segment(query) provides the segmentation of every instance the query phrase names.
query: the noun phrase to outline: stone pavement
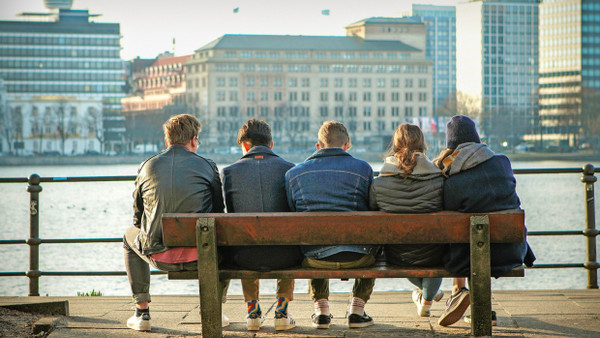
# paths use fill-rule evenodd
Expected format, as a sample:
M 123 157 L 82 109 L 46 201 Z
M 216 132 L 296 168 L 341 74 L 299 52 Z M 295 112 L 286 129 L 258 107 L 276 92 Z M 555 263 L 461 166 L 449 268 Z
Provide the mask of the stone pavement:
M 431 318 L 418 317 L 409 292 L 376 292 L 365 309 L 375 320 L 375 326 L 362 329 L 348 329 L 346 322 L 346 311 L 350 298 L 349 294 L 331 294 L 330 305 L 334 317 L 330 330 L 317 330 L 312 328 L 310 318 L 312 303 L 307 294 L 297 294 L 295 299 L 290 305 L 290 312 L 297 321 L 297 327 L 289 331 L 276 333 L 273 328 L 273 304 L 275 300 L 273 295 L 265 295 L 260 305 L 267 318 L 265 324 L 257 334 L 245 330 L 245 305 L 241 296 L 229 296 L 223 310 L 230 317 L 231 325 L 223 330 L 226 337 L 379 337 L 463 337 L 469 335 L 470 327 L 461 320 L 448 328 L 437 325 L 437 320 L 444 307 L 447 293 L 442 301 L 433 305 Z M 175 337 L 201 335 L 201 328 L 197 295 L 183 296 L 154 296 L 151 304 L 152 332 L 137 332 L 126 328 L 126 321 L 133 313 L 134 306 L 129 297 L 0 297 L 0 305 L 49 301 L 68 300 L 70 313 L 68 317 L 55 318 L 55 327 L 49 337 Z M 529 291 L 494 291 L 492 305 L 498 316 L 499 324 L 492 329 L 494 336 L 503 337 L 600 337 L 600 290 L 533 290 Z M 45 318 L 46 323 L 54 318 Z

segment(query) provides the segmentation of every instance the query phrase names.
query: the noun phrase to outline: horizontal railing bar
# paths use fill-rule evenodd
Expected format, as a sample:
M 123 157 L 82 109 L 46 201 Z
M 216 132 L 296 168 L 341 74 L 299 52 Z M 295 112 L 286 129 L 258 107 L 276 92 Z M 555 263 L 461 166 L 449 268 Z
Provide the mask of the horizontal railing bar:
M 559 263 L 555 264 L 535 264 L 531 267 L 527 267 L 527 269 L 540 269 L 561 268 L 584 268 L 584 264 L 582 263 Z
M 40 177 L 40 182 L 54 183 L 61 182 L 90 182 L 113 181 L 133 181 L 137 177 L 134 175 L 123 175 L 119 176 L 84 176 L 62 177 Z M 513 169 L 514 174 L 547 174 L 570 173 L 583 173 L 583 168 L 534 168 L 528 169 L 522 168 L 524 169 Z M 28 183 L 28 178 L 16 177 L 0 177 L 0 183 Z M 596 167 L 593 172 L 600 173 L 600 167 Z M 375 176 L 377 176 L 379 172 L 374 172 Z
M 39 271 L 39 276 L 122 276 L 127 275 L 127 271 Z M 0 277 L 17 276 L 26 276 L 26 272 L 0 272 Z M 162 275 L 167 274 L 167 271 L 153 270 L 149 272 L 153 275 Z
M 26 272 L 0 272 L 0 277 L 20 276 L 26 276 Z
M 85 243 L 112 243 L 123 242 L 123 237 L 119 238 L 95 238 L 79 239 L 75 238 L 65 239 L 40 239 L 40 243 L 47 244 L 65 244 L 72 243 L 70 244 Z
M 0 245 L 7 244 L 27 244 L 27 241 L 25 240 L 0 240 Z
M 558 231 L 554 231 L 548 230 L 550 231 L 528 231 L 527 234 L 529 236 L 546 236 L 565 235 L 583 235 L 583 231 L 571 230 Z

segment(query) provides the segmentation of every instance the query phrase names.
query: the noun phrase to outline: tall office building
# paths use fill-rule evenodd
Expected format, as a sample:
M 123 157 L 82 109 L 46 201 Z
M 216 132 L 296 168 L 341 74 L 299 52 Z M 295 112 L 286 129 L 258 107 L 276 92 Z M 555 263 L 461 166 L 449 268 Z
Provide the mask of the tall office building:
M 77 154 L 113 150 L 119 151 L 123 140 L 123 118 L 120 113 L 120 100 L 123 95 L 124 70 L 120 55 L 120 24 L 90 22 L 91 14 L 86 10 L 74 10 L 61 8 L 58 13 L 28 13 L 24 15 L 45 19 L 37 21 L 0 21 L 0 78 L 4 79 L 7 93 L 7 103 L 3 110 L 2 138 L 0 144 L 2 152 L 10 151 L 18 154 L 43 153 Z
M 557 146 L 561 149 L 575 146 L 600 134 L 599 126 L 600 122 L 598 113 L 600 82 L 600 28 L 600 2 L 590 0 L 545 0 L 540 7 L 540 125 L 539 132 L 531 138 L 542 146 Z
M 323 121 L 332 119 L 342 121 L 348 126 L 355 149 L 382 151 L 388 144 L 397 125 L 406 120 L 422 123 L 424 128 L 429 129 L 432 113 L 432 94 L 431 61 L 425 58 L 425 26 L 421 21 L 410 18 L 369 18 L 346 26 L 347 36 L 225 35 L 197 50 L 193 57 L 186 62 L 186 104 L 202 119 L 206 135 L 205 145 L 228 148 L 235 145 L 235 133 L 246 119 L 253 117 L 264 118 L 272 124 L 274 136 L 280 146 L 306 150 L 314 147 L 317 131 Z
M 455 95 L 456 89 L 456 8 L 453 6 L 438 6 L 432 5 L 412 4 L 412 15 L 418 17 L 422 18 L 426 26 L 427 35 L 426 40 L 426 58 L 433 61 L 433 80 L 432 84 L 433 96 L 433 115 L 436 116 L 437 108 L 443 106 L 448 98 Z
M 457 89 L 481 99 L 481 113 L 480 126 L 489 143 L 495 146 L 499 144 L 513 146 L 520 141 L 523 136 L 534 131 L 538 113 L 538 12 L 539 0 L 472 0 L 466 3 L 458 3 L 457 11 Z

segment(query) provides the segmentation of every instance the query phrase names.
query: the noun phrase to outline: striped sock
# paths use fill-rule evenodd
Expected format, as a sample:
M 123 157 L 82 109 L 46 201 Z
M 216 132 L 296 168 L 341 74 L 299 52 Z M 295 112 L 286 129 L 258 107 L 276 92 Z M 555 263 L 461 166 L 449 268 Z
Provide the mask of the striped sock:
M 262 313 L 260 307 L 258 300 L 253 300 L 247 303 L 248 309 L 248 314 L 253 313 L 253 312 L 258 314 L 259 315 Z
M 285 297 L 279 297 L 277 301 L 277 305 L 275 311 L 275 312 L 279 312 L 285 314 L 287 314 L 287 310 L 289 302 L 289 300 Z
M 351 305 L 350 312 L 352 314 L 364 315 L 364 313 L 365 301 L 359 298 L 355 297 L 353 297 Z
M 317 316 L 320 315 L 330 315 L 330 311 L 328 301 L 328 299 L 320 299 L 314 302 L 315 313 Z

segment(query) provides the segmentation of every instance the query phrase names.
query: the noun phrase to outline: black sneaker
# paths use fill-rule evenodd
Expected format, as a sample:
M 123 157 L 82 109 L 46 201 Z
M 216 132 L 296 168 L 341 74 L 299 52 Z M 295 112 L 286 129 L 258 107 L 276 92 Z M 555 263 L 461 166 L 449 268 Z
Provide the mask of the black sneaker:
M 328 315 L 320 314 L 322 315 L 317 315 L 313 313 L 312 316 L 312 324 L 314 328 L 323 329 L 328 329 L 331 323 L 331 319 L 334 317 L 330 314 Z
M 373 325 L 374 323 L 373 319 L 365 313 L 362 315 L 354 314 L 350 314 L 348 318 L 348 324 L 350 328 L 358 328 L 367 327 Z

